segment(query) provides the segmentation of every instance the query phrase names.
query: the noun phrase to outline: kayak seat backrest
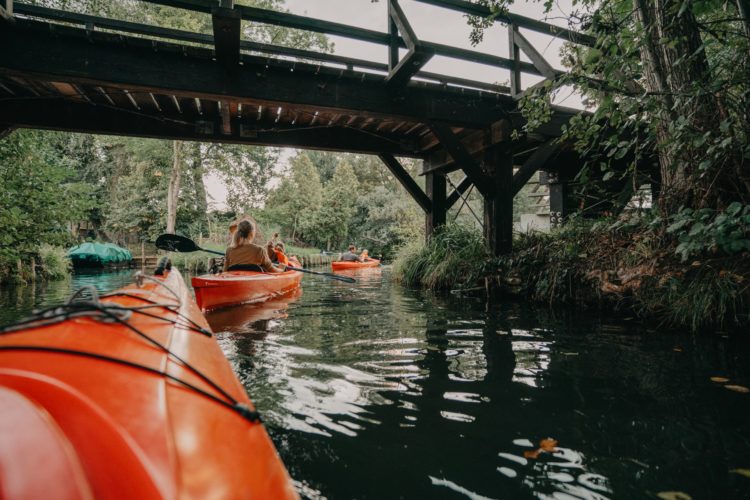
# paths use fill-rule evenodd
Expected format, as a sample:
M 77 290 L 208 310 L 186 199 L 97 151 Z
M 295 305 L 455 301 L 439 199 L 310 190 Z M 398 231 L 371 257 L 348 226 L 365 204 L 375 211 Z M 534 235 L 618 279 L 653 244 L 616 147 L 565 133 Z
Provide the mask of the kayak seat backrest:
M 227 271 L 248 271 L 265 272 L 259 265 L 253 264 L 237 264 L 229 267 Z

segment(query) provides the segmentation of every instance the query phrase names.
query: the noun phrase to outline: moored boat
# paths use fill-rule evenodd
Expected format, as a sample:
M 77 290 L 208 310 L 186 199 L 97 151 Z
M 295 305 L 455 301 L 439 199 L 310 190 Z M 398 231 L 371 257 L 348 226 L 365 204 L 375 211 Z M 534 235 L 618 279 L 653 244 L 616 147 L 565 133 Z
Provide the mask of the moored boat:
M 335 271 L 354 269 L 377 267 L 381 265 L 380 260 L 374 259 L 369 259 L 363 262 L 351 261 L 335 261 L 331 263 L 332 269 Z
M 27 320 L 0 329 L 0 498 L 296 498 L 293 485 L 249 398 L 228 363 L 178 271 L 172 270 L 161 276 L 141 278 L 138 283 L 99 298 L 91 288 L 91 298 L 77 297 L 61 307 L 48 309 Z
M 130 251 L 111 243 L 87 242 L 75 246 L 68 250 L 67 255 L 71 260 L 74 268 L 94 268 L 111 267 L 128 266 L 132 260 L 132 256 Z
M 199 307 L 205 311 L 228 306 L 260 302 L 292 292 L 300 286 L 302 273 L 297 271 L 288 271 L 280 273 L 268 273 L 253 271 L 229 271 L 216 274 L 207 274 L 192 278 L 192 284 Z M 299 268 L 299 263 L 295 260 L 290 259 L 289 265 Z

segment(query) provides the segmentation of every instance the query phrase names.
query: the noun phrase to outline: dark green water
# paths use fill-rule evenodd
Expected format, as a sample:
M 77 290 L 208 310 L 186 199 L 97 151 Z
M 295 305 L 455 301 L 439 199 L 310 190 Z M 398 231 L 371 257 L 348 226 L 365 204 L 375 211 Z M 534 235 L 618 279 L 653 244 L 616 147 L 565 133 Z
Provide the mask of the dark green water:
M 208 316 L 223 348 L 261 412 L 280 453 L 303 494 L 315 498 L 656 498 L 660 492 L 683 492 L 694 498 L 750 498 L 750 479 L 732 470 L 750 468 L 750 396 L 725 389 L 709 377 L 723 376 L 735 384 L 750 386 L 750 345 L 743 340 L 668 335 L 617 322 L 595 315 L 509 304 L 486 307 L 481 299 L 439 297 L 403 289 L 390 283 L 388 269 L 367 271 L 356 286 L 306 277 L 302 296 L 230 309 Z M 76 278 L 72 282 L 0 293 L 4 321 L 18 314 L 13 311 L 59 300 L 81 283 L 97 283 L 102 289 L 115 288 L 128 279 L 126 274 Z M 546 437 L 559 441 L 555 451 L 524 459 Z

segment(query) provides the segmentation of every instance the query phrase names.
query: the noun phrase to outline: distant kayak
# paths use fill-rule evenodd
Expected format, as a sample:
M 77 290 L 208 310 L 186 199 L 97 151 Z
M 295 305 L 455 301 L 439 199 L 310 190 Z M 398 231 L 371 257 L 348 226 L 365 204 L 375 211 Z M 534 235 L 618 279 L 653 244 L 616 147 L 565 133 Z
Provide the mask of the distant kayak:
M 251 271 L 230 271 L 217 274 L 207 274 L 192 278 L 192 283 L 198 305 L 203 311 L 207 311 L 222 307 L 259 302 L 290 293 L 299 287 L 302 277 L 302 273 L 297 271 L 288 271 L 281 273 L 270 273 Z M 290 266 L 300 266 L 296 260 L 290 260 Z
M 63 306 L 49 309 L 28 320 L 0 330 L 0 498 L 297 498 L 292 482 L 244 389 L 228 363 L 178 271 L 172 269 L 166 276 L 148 277 L 139 286 L 131 285 L 105 297 L 82 297 Z
M 367 268 L 376 267 L 380 266 L 380 260 L 375 259 L 371 259 L 364 262 L 350 261 L 335 261 L 331 263 L 332 269 L 336 271 L 351 269 Z

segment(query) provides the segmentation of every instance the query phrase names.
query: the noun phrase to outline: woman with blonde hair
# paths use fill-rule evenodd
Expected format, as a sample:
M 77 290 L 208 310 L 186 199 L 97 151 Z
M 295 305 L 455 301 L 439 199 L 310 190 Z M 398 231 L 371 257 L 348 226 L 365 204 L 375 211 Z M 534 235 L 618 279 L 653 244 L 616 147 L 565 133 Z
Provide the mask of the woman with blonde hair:
M 285 270 L 277 268 L 273 265 L 267 253 L 266 249 L 253 243 L 255 236 L 256 229 L 252 222 L 248 220 L 243 220 L 238 223 L 237 228 L 232 236 L 232 240 L 225 253 L 224 266 L 224 271 L 239 270 L 244 270 L 270 272 L 282 272 Z

